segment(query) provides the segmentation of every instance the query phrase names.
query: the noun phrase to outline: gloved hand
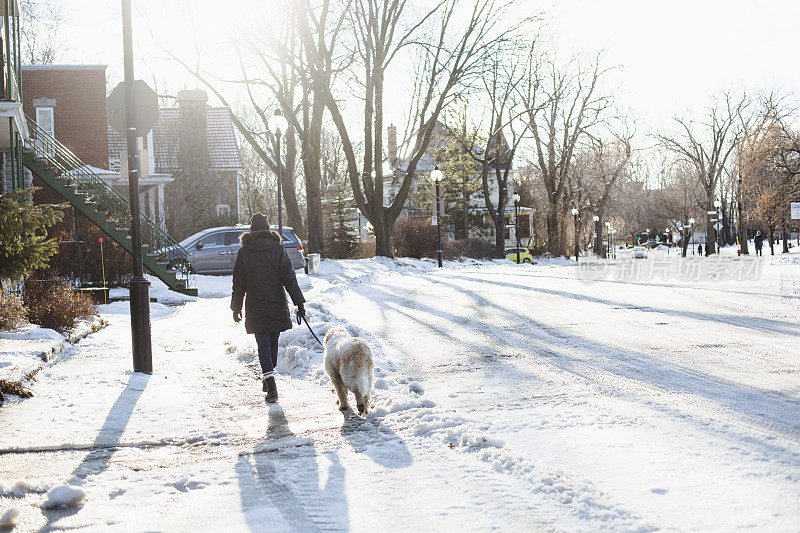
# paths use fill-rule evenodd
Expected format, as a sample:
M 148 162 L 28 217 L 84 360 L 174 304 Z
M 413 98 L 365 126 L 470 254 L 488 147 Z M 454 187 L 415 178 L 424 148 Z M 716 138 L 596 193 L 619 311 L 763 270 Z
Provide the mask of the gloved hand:
M 297 305 L 296 314 L 298 318 L 299 319 L 305 317 L 305 311 L 304 306 L 302 303 Z
M 234 322 L 238 323 L 240 322 L 242 318 L 242 314 L 241 311 L 233 311 L 233 318 Z

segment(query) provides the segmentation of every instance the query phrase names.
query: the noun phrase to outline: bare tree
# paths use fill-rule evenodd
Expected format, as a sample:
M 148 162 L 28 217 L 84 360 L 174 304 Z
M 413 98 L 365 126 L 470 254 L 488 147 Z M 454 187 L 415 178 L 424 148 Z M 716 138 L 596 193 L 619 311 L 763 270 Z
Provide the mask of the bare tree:
M 266 106 L 258 104 L 255 96 L 250 91 L 249 95 L 254 114 L 259 117 L 260 123 L 258 128 L 242 120 L 235 113 L 231 114 L 234 124 L 241 135 L 270 171 L 278 175 L 278 160 L 281 166 L 281 190 L 286 210 L 288 225 L 293 227 L 300 236 L 304 236 L 302 218 L 297 198 L 297 194 L 295 186 L 295 174 L 297 155 L 296 137 L 292 126 L 284 135 L 284 155 L 280 158 L 276 150 L 275 139 L 268 127 L 269 116 Z M 170 51 L 164 49 L 171 58 L 181 65 L 216 96 L 224 106 L 232 108 L 227 99 L 222 93 L 220 80 L 200 68 L 199 52 L 194 65 L 190 65 Z M 247 81 L 237 80 L 239 84 Z
M 705 118 L 698 122 L 690 119 L 675 118 L 678 132 L 674 134 L 663 133 L 656 135 L 662 146 L 675 154 L 678 158 L 691 164 L 695 171 L 696 176 L 705 193 L 704 207 L 707 212 L 716 211 L 715 203 L 719 184 L 731 156 L 743 131 L 739 126 L 749 105 L 746 95 L 736 99 L 731 93 L 724 93 L 721 98 L 715 101 L 707 111 Z M 716 232 L 711 216 L 706 216 L 706 241 L 707 253 L 715 253 Z
M 568 176 L 569 187 L 572 192 L 572 202 L 580 210 L 582 215 L 579 219 L 582 226 L 579 232 L 584 231 L 588 233 L 595 231 L 601 236 L 605 215 L 613 194 L 623 177 L 628 174 L 632 151 L 631 144 L 633 133 L 623 121 L 618 132 L 610 134 L 613 140 L 607 142 L 600 136 L 591 136 L 587 147 L 579 152 Z M 601 238 L 596 238 L 594 244 L 594 253 L 602 256 Z M 588 224 L 595 216 L 599 217 L 593 228 Z
M 342 141 L 348 164 L 348 172 L 356 203 L 363 214 L 373 225 L 376 238 L 376 255 L 393 256 L 393 225 L 403 208 L 420 159 L 427 150 L 435 127 L 443 111 L 453 99 L 458 87 L 481 73 L 481 59 L 503 35 L 500 24 L 505 21 L 504 13 L 510 2 L 505 0 L 440 0 L 422 13 L 415 13 L 408 0 L 353 0 L 351 14 L 353 33 L 353 45 L 363 73 L 357 86 L 349 85 L 350 95 L 357 87 L 363 96 L 364 116 L 361 136 L 357 134 L 344 118 L 341 102 L 336 99 L 333 84 L 329 86 L 327 106 Z M 419 58 L 410 120 L 412 136 L 398 193 L 390 204 L 385 207 L 382 165 L 384 154 L 383 136 L 384 126 L 384 80 L 388 69 L 404 49 L 415 50 Z M 363 163 L 359 168 L 355 150 L 357 137 L 363 137 L 364 154 Z M 303 38 L 310 41 L 312 33 L 305 31 Z M 462 25 L 456 21 L 462 14 L 466 20 Z
M 569 217 L 571 191 L 569 187 L 570 168 L 577 150 L 595 127 L 602 123 L 610 106 L 610 100 L 608 96 L 598 94 L 598 81 L 605 71 L 600 67 L 599 56 L 588 69 L 575 61 L 562 68 L 552 60 L 547 60 L 540 64 L 537 55 L 532 52 L 529 61 L 531 74 L 524 88 L 524 100 L 528 123 L 534 140 L 535 160 L 540 173 L 546 194 L 546 213 L 547 251 L 554 255 L 566 255 L 568 239 L 565 225 Z
M 60 4 L 51 0 L 19 0 L 18 5 L 22 16 L 21 29 L 21 45 L 24 61 L 30 64 L 53 64 L 65 47 L 59 36 L 60 26 L 63 19 Z

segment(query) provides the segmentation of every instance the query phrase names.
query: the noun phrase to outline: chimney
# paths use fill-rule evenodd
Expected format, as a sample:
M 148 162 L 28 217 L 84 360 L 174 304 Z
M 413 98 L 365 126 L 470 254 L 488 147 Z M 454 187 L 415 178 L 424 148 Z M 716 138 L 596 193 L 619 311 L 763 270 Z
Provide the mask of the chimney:
M 198 89 L 194 90 L 182 90 L 178 91 L 176 99 L 179 107 L 180 108 L 191 105 L 196 106 L 204 106 L 208 99 L 207 93 L 203 90 Z
M 182 90 L 177 92 L 178 114 L 178 138 L 179 164 L 184 173 L 192 179 L 196 179 L 207 174 L 210 167 L 207 140 L 206 105 L 208 97 L 204 90 Z
M 387 130 L 388 144 L 388 151 L 389 163 L 394 170 L 397 160 L 397 129 L 393 124 L 388 126 Z

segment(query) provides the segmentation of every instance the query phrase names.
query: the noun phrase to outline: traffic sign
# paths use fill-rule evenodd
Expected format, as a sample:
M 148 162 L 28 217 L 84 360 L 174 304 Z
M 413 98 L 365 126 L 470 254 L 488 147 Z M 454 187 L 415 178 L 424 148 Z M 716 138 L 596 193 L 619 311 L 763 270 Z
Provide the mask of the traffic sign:
M 791 219 L 800 219 L 800 202 L 791 202 Z
M 133 86 L 133 98 L 135 111 L 134 118 L 137 137 L 145 137 L 155 124 L 158 118 L 158 95 L 142 80 L 135 80 Z M 110 126 L 124 137 L 125 133 L 126 123 L 125 90 L 124 83 L 119 83 L 109 95 L 106 102 L 106 107 L 108 122 Z
M 721 230 L 722 226 L 722 223 L 720 222 L 718 222 L 714 224 L 714 228 L 718 231 Z

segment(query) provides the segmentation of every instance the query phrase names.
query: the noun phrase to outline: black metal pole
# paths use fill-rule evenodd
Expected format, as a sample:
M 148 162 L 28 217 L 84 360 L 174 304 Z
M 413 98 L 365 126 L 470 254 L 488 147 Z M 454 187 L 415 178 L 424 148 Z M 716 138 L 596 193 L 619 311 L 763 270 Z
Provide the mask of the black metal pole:
M 282 206 L 282 174 L 281 151 L 281 133 L 279 130 L 276 135 L 277 143 L 278 178 L 277 191 L 278 215 L 279 236 L 283 240 Z
M 595 253 L 599 256 L 603 253 L 602 243 L 602 223 L 599 217 L 595 224 Z
M 514 201 L 515 213 L 515 220 L 514 218 L 515 225 L 515 230 L 516 246 L 517 264 L 521 263 L 520 262 L 520 244 L 518 226 L 518 201 Z
M 436 203 L 437 225 L 437 238 L 438 248 L 437 252 L 438 260 L 438 267 L 441 268 L 442 266 L 442 255 L 441 232 L 440 203 L 440 182 L 436 180 Z
M 575 237 L 575 255 L 576 263 L 579 259 L 579 254 L 578 233 L 578 214 L 574 215 Z
M 132 269 L 133 277 L 129 284 L 132 337 L 133 371 L 152 374 L 152 360 L 149 297 L 149 281 L 144 276 L 142 258 L 142 243 L 140 218 L 139 179 L 139 163 L 137 149 L 137 132 L 135 126 L 134 83 L 131 17 L 131 0 L 122 0 L 124 68 L 125 104 L 126 114 L 126 130 L 130 208 L 131 220 Z

